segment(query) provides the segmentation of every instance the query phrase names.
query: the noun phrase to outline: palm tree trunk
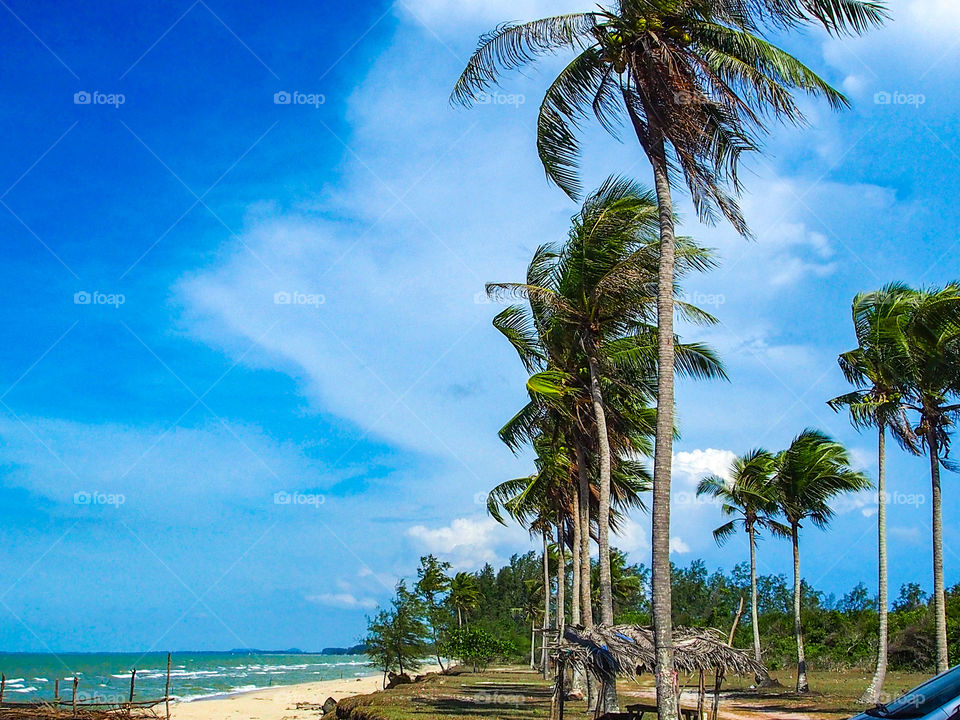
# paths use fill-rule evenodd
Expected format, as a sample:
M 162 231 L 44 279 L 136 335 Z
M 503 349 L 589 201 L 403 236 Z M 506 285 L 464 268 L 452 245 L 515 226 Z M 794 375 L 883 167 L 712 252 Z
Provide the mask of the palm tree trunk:
M 878 611 L 879 615 L 878 652 L 876 670 L 870 684 L 858 700 L 860 704 L 875 705 L 880 699 L 887 669 L 888 641 L 888 609 L 886 521 L 885 423 L 880 423 L 878 439 L 878 583 Z
M 794 573 L 794 596 L 793 600 L 794 608 L 794 619 L 797 649 L 797 676 L 796 691 L 801 694 L 809 691 L 806 674 L 805 657 L 801 617 L 802 583 L 800 573 L 799 540 L 799 529 L 797 523 L 792 523 L 792 538 Z
M 759 664 L 761 661 L 761 655 L 760 636 L 758 618 L 758 605 L 756 571 L 756 550 L 755 529 L 752 522 L 748 526 L 748 539 L 750 547 L 750 571 L 751 593 L 751 620 L 753 635 L 754 658 Z
M 544 622 L 543 626 L 544 632 L 541 639 L 542 653 L 542 670 L 544 679 L 549 679 L 549 664 L 548 647 L 546 631 L 550 626 L 550 613 L 551 585 L 549 571 L 548 538 L 546 530 L 542 531 L 543 549 L 543 580 L 544 602 Z
M 458 627 L 462 628 L 463 624 L 462 615 L 462 610 L 460 606 L 457 607 Z
M 581 567 L 580 562 L 581 528 L 578 501 L 571 516 L 572 538 L 572 554 L 571 621 L 573 625 L 581 625 L 581 592 L 580 583 Z
M 599 466 L 598 541 L 601 622 L 606 625 L 613 625 L 612 580 L 610 562 L 609 537 L 610 496 L 611 488 L 611 454 L 600 382 L 598 361 L 593 346 L 587 353 L 590 372 L 590 388 L 597 433 Z M 595 342 L 592 337 L 589 342 Z
M 580 541 L 580 608 L 582 625 L 586 628 L 593 628 L 592 585 L 590 558 L 590 501 L 591 497 L 588 460 L 581 444 L 577 444 L 576 451 L 578 468 L 579 490 L 578 497 L 581 532 Z
M 535 665 L 535 616 L 531 618 L 531 639 L 530 662 L 530 670 L 534 669 Z
M 557 526 L 557 544 L 558 554 L 557 577 L 557 584 L 556 625 L 561 637 L 562 635 L 565 623 L 565 597 L 566 575 L 566 558 L 565 554 L 562 521 Z
M 658 321 L 658 389 L 652 509 L 652 609 L 655 645 L 655 668 L 658 715 L 659 720 L 678 720 L 678 702 L 673 688 L 674 666 L 674 652 L 672 632 L 672 600 L 670 554 L 670 515 L 674 410 L 674 333 L 673 329 L 675 242 L 673 203 L 663 135 L 656 134 L 647 150 L 653 169 L 659 210 L 660 246 L 657 311 Z
M 575 626 L 583 623 L 581 608 L 582 588 L 582 566 L 581 562 L 583 533 L 582 521 L 580 509 L 579 488 L 571 517 L 573 546 L 572 551 L 572 577 L 571 621 Z M 585 696 L 586 683 L 582 668 L 575 665 L 572 669 L 571 692 L 580 694 Z M 584 461 L 582 451 L 577 445 L 576 452 L 576 458 L 578 477 L 582 474 L 581 468 Z M 589 528 L 585 531 L 589 534 Z
M 934 594 L 933 594 L 936 636 L 936 673 L 946 672 L 949 666 L 947 641 L 943 568 L 943 550 L 941 494 L 939 452 L 936 430 L 931 423 L 927 436 L 930 459 L 931 477 L 933 564 Z

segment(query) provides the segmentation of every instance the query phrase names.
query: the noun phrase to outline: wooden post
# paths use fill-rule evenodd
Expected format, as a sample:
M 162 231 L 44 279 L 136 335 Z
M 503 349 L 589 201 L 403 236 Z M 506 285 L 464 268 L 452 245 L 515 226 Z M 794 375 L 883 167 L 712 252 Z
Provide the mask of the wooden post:
M 72 697 L 72 711 L 74 716 L 76 716 L 77 700 L 78 677 L 74 676 L 73 680 Z
M 724 671 L 719 668 L 716 674 L 713 705 L 712 716 L 712 720 L 717 720 L 719 709 L 719 695 L 724 675 Z
M 742 615 L 744 607 L 744 597 L 740 596 L 739 606 L 734 619 L 728 639 L 728 645 L 732 647 L 733 645 L 733 640 Z
M 698 692 L 698 697 L 697 716 L 698 720 L 704 720 L 705 684 L 705 672 L 702 668 L 699 673 Z
M 0 674 L 0 706 L 2 706 L 4 693 L 5 691 L 5 687 L 6 681 L 5 674 Z
M 54 698 L 55 704 L 59 704 L 59 685 L 60 681 L 57 677 L 54 682 Z
M 169 702 L 170 696 L 171 657 L 172 654 L 168 653 L 165 692 L 165 702 L 166 720 L 170 720 L 170 707 Z
M 136 668 L 133 668 L 131 672 L 130 688 L 129 695 L 129 703 L 132 704 L 134 700 L 135 688 Z

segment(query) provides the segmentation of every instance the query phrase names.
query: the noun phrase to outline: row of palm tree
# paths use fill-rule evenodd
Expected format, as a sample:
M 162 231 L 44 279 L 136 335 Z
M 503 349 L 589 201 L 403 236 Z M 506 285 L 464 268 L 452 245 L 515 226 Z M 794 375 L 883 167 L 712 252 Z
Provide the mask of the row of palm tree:
M 887 667 L 886 468 L 885 440 L 888 430 L 904 449 L 913 454 L 927 453 L 930 462 L 932 520 L 933 600 L 936 642 L 936 668 L 939 673 L 949 668 L 944 587 L 940 467 L 954 467 L 949 460 L 950 430 L 960 413 L 960 287 L 953 282 L 941 288 L 914 289 L 902 283 L 892 283 L 876 291 L 857 295 L 852 302 L 852 315 L 858 346 L 838 357 L 842 371 L 855 390 L 829 401 L 834 410 L 848 409 L 855 427 L 876 429 L 878 438 L 878 567 L 880 620 L 877 666 L 872 680 L 860 701 L 873 704 L 879 699 Z
M 696 493 L 714 498 L 720 502 L 721 513 L 732 518 L 714 531 L 714 539 L 723 545 L 741 526 L 747 534 L 750 558 L 751 614 L 755 660 L 762 662 L 758 620 L 756 573 L 756 553 L 758 534 L 764 530 L 791 541 L 793 554 L 793 603 L 797 653 L 797 692 L 808 692 L 801 612 L 802 586 L 799 539 L 801 526 L 807 521 L 820 528 L 826 527 L 834 513 L 829 502 L 839 494 L 863 490 L 871 486 L 866 477 L 852 468 L 849 453 L 844 447 L 820 431 L 807 429 L 797 436 L 788 448 L 776 454 L 759 448 L 735 459 L 730 469 L 729 479 L 714 475 L 703 478 Z
M 642 397 L 657 408 L 653 438 L 652 589 L 658 712 L 662 720 L 676 720 L 678 712 L 673 686 L 673 656 L 669 551 L 675 367 L 677 354 L 674 331 L 675 285 L 682 246 L 676 238 L 672 191 L 685 186 L 702 220 L 726 218 L 741 235 L 750 233 L 737 204 L 739 160 L 744 153 L 757 151 L 769 119 L 800 123 L 804 117 L 792 94 L 799 92 L 824 99 L 835 109 L 847 105 L 845 97 L 793 56 L 768 41 L 770 33 L 817 24 L 833 35 L 859 34 L 886 19 L 881 0 L 617 0 L 611 7 L 501 26 L 483 37 L 453 90 L 453 100 L 467 106 L 508 73 L 547 55 L 565 51 L 575 56 L 550 85 L 541 104 L 537 130 L 537 149 L 548 178 L 572 198 L 580 198 L 578 132 L 591 114 L 614 136 L 624 124 L 632 130 L 652 170 L 655 193 L 655 277 L 646 296 L 652 303 L 656 350 Z M 573 455 L 586 456 L 577 464 L 584 476 L 596 465 L 598 534 L 601 569 L 601 620 L 613 621 L 609 592 L 609 514 L 614 442 L 627 441 L 619 447 L 630 448 L 631 432 L 611 437 L 601 372 L 603 336 L 595 331 L 579 334 L 576 355 L 585 357 L 587 368 L 575 422 L 578 431 L 564 438 Z M 581 526 L 581 553 L 586 502 L 581 491 L 577 511 Z M 556 363 L 546 371 L 569 375 L 563 363 Z M 542 377 L 549 388 L 561 376 Z
M 887 667 L 888 612 L 886 520 L 886 436 L 889 431 L 904 449 L 914 454 L 927 453 L 930 458 L 935 631 L 937 673 L 947 669 L 948 661 L 942 553 L 942 522 L 940 467 L 953 467 L 948 458 L 951 428 L 960 413 L 960 284 L 917 290 L 902 283 L 892 283 L 876 291 L 857 295 L 852 302 L 852 315 L 858 346 L 838 357 L 844 376 L 856 389 L 827 402 L 835 410 L 847 409 L 855 427 L 876 429 L 878 436 L 877 498 L 879 615 L 878 653 L 875 673 L 859 702 L 872 705 L 880 700 Z M 798 659 L 797 691 L 806 691 L 801 605 L 802 591 L 799 569 L 799 528 L 806 519 L 823 528 L 833 515 L 828 501 L 836 494 L 867 488 L 865 476 L 851 469 L 849 456 L 840 445 L 816 431 L 805 431 L 783 452 L 775 454 L 759 448 L 735 459 L 726 478 L 712 476 L 702 479 L 697 492 L 719 500 L 722 514 L 731 518 L 713 532 L 720 545 L 741 528 L 747 535 L 750 557 L 752 626 L 755 658 L 761 660 L 756 589 L 756 541 L 762 531 L 792 540 L 794 556 L 794 609 Z

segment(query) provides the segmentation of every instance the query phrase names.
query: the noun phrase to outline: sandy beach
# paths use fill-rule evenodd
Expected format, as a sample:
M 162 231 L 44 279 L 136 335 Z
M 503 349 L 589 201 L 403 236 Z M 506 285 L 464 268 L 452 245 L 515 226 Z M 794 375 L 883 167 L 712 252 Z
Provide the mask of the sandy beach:
M 314 707 L 297 708 L 298 703 L 320 706 L 329 696 L 339 701 L 344 698 L 382 690 L 382 675 L 377 674 L 365 677 L 322 681 L 262 689 L 219 698 L 171 704 L 171 717 L 175 720 L 219 720 L 236 718 L 246 720 L 316 720 L 319 711 Z M 426 666 L 416 674 L 437 671 L 438 667 Z

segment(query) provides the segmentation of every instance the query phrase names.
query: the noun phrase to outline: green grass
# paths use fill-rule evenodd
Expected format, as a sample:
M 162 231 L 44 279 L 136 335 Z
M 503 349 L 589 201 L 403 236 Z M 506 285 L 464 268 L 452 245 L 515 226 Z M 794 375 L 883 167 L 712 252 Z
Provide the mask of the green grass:
M 482 674 L 468 673 L 456 676 L 435 676 L 424 682 L 401 686 L 389 691 L 347 699 L 341 702 L 337 717 L 353 720 L 495 720 L 508 717 L 512 720 L 536 720 L 549 718 L 551 685 L 536 674 L 524 668 L 493 668 Z M 783 687 L 759 690 L 749 689 L 753 679 L 732 679 L 725 683 L 721 704 L 721 718 L 792 718 L 842 720 L 862 711 L 854 702 L 870 680 L 870 673 L 859 671 L 814 672 L 809 673 L 810 694 L 798 695 L 791 691 L 796 677 L 787 672 L 772 673 Z M 653 699 L 652 678 L 642 678 L 639 682 L 622 681 L 619 686 L 621 707 L 635 701 Z M 927 679 L 930 675 L 890 672 L 885 687 L 886 694 L 893 697 Z M 566 702 L 565 717 L 571 720 L 587 719 L 584 702 Z M 696 707 L 694 688 L 687 684 L 682 700 L 685 706 Z M 694 681 L 683 677 L 685 684 Z

